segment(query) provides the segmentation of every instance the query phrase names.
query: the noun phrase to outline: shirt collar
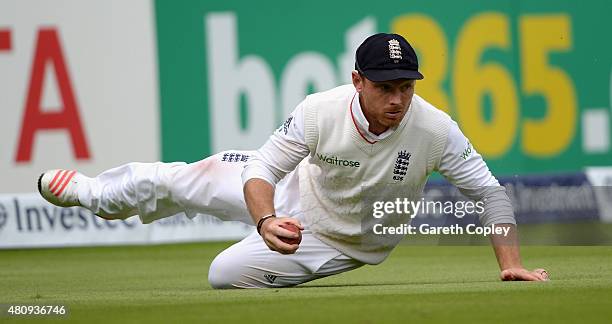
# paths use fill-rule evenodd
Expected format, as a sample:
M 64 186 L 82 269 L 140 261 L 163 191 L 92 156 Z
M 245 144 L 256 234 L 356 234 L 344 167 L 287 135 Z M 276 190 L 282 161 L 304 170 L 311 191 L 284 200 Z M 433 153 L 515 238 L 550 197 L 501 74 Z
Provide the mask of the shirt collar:
M 364 115 L 360 105 L 359 97 L 359 93 L 357 93 L 353 102 L 351 108 L 355 121 L 355 123 L 362 135 L 365 136 L 368 141 L 375 142 L 382 140 L 386 138 L 392 134 L 397 128 L 397 126 L 388 129 L 384 132 L 379 135 L 374 134 L 369 131 L 369 123 Z

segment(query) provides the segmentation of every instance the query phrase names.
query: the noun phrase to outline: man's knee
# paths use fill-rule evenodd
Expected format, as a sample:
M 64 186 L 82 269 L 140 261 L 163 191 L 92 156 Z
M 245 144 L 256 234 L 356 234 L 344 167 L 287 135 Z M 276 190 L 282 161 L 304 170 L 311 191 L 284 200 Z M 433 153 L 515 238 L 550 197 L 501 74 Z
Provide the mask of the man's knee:
M 210 266 L 208 276 L 209 283 L 213 289 L 252 288 L 278 288 L 294 286 L 308 280 L 302 276 L 293 274 L 293 275 L 288 274 L 287 271 L 280 271 L 277 269 L 265 269 L 269 264 L 263 265 L 250 258 L 248 253 L 241 253 L 238 247 L 233 246 L 216 256 Z
M 208 277 L 209 284 L 215 289 L 222 289 L 241 288 L 241 277 L 242 275 L 240 269 L 243 268 L 223 252 L 214 258 L 209 268 Z

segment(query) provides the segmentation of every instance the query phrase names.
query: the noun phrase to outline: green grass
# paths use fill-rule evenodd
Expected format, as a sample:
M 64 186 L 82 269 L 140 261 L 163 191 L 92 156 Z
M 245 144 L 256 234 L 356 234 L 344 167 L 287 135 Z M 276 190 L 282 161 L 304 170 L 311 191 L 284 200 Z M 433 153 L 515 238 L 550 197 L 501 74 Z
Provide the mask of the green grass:
M 208 267 L 215 255 L 230 243 L 191 244 L 133 247 L 107 247 L 0 251 L 0 303 L 16 303 L 37 304 L 64 303 L 71 309 L 68 320 L 92 323 L 125 322 L 154 323 L 210 322 L 276 323 L 328 322 L 367 323 L 394 322 L 504 322 L 527 323 L 554 322 L 609 322 L 612 316 L 612 246 L 579 247 L 575 246 L 526 246 L 522 248 L 524 263 L 528 268 L 543 267 L 551 271 L 551 282 L 499 282 L 496 262 L 490 246 L 416 246 L 400 245 L 385 263 L 378 266 L 367 266 L 351 272 L 311 282 L 295 288 L 261 290 L 240 290 L 224 291 L 212 290 L 206 280 Z M 0 317 L 0 322 L 42 322 L 37 318 L 14 318 Z M 65 324 L 66 319 L 54 318 Z

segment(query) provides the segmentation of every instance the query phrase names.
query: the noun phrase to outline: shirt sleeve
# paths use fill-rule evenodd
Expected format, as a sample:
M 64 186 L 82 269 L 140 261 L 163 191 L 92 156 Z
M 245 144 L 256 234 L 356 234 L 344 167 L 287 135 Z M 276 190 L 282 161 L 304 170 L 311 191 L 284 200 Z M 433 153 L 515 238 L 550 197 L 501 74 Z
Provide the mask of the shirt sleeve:
M 310 152 L 305 140 L 304 129 L 304 102 L 301 102 L 287 119 L 270 137 L 267 141 L 251 158 L 247 163 L 242 173 L 243 186 L 250 179 L 257 178 L 265 180 L 274 186 L 287 174 L 295 169 L 297 166 Z
M 447 142 L 439 166 L 438 170 L 446 179 L 457 187 L 465 196 L 476 201 L 484 201 L 484 212 L 478 216 L 482 225 L 487 226 L 494 224 L 508 223 L 516 224 L 513 208 L 504 188 L 492 174 L 481 156 L 475 149 L 459 128 L 457 124 L 453 122 L 449 131 Z

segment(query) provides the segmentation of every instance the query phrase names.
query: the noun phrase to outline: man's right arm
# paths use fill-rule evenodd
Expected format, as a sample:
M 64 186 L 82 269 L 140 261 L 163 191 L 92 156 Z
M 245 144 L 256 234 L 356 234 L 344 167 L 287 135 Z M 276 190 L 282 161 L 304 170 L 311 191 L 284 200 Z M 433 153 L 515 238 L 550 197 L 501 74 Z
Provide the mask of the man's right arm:
M 258 224 L 263 217 L 275 214 L 274 200 L 275 186 L 286 174 L 294 170 L 297 166 L 309 153 L 309 149 L 305 142 L 303 115 L 303 104 L 300 104 L 283 125 L 274 132 L 267 141 L 248 162 L 242 174 L 244 195 L 246 204 L 254 223 Z M 286 217 L 269 217 L 261 222 L 260 234 L 270 249 L 285 254 L 295 253 L 299 245 L 291 245 L 281 241 L 278 237 L 297 238 L 297 234 L 281 227 L 282 224 L 292 224 L 303 230 L 303 228 L 297 219 Z

